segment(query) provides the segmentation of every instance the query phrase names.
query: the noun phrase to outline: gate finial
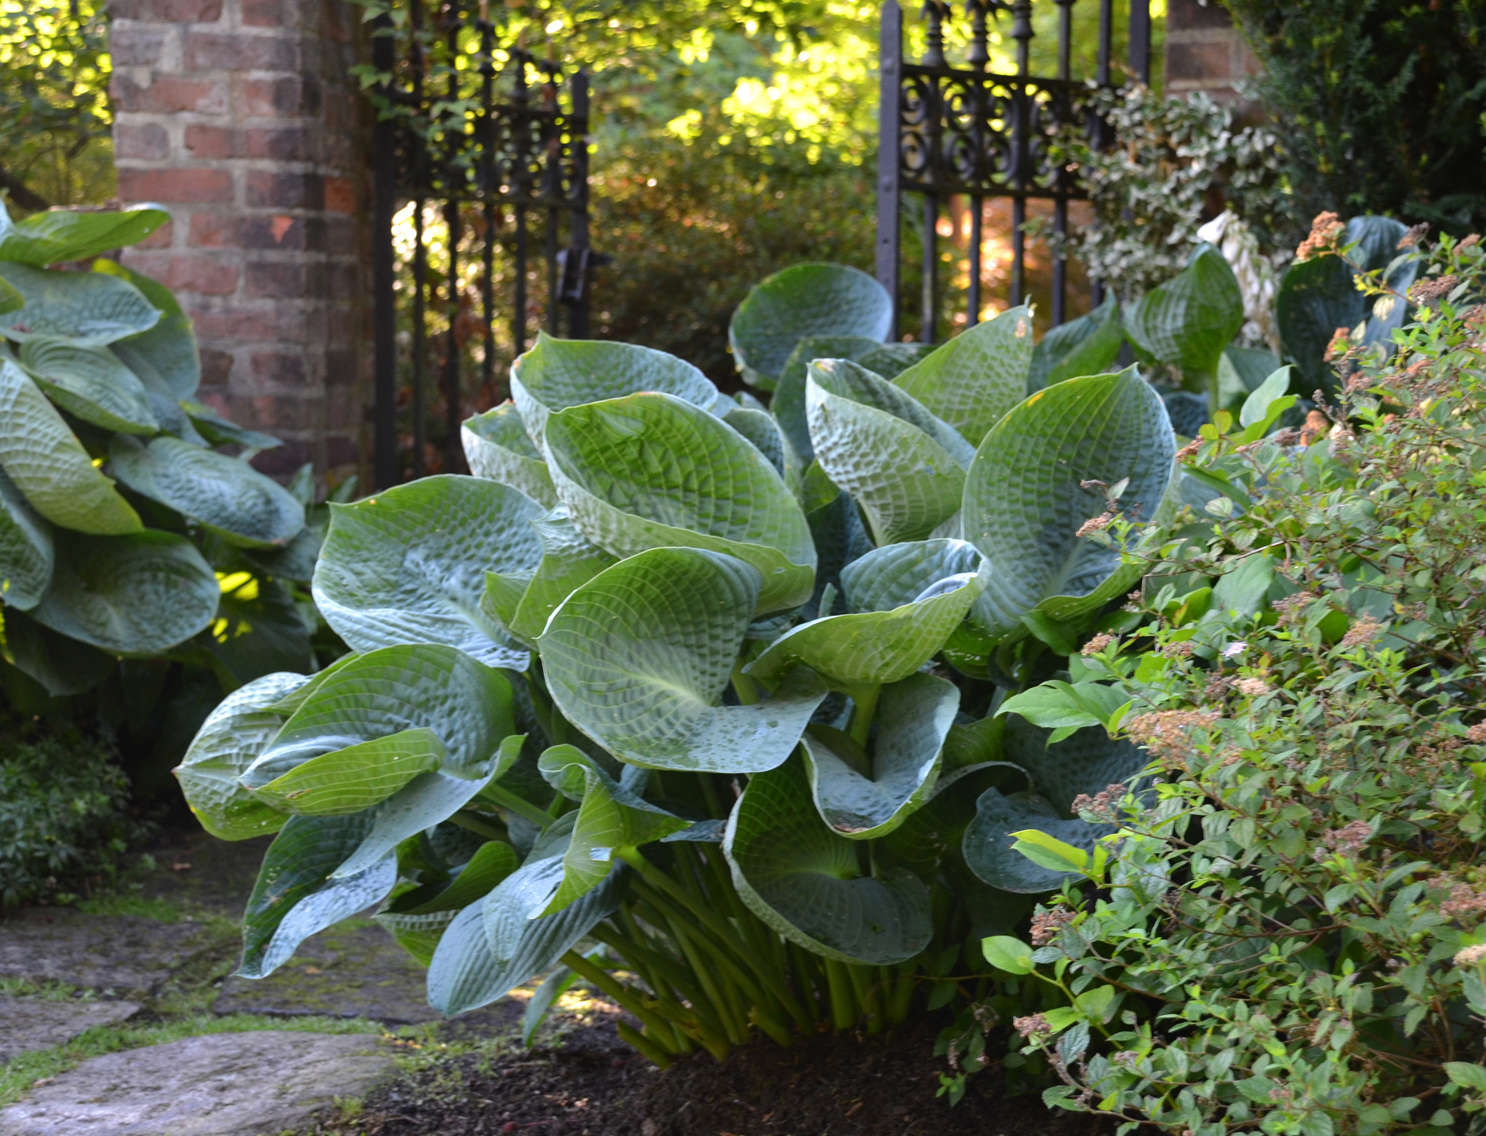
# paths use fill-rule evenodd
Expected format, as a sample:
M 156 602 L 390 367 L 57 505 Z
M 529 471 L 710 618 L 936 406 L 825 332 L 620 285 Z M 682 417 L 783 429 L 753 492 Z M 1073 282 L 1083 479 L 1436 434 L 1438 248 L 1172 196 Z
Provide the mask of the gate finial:
M 927 45 L 923 63 L 928 66 L 944 66 L 946 62 L 944 51 L 943 20 L 949 16 L 951 5 L 949 0 L 926 0 L 921 11 L 927 21 Z
M 988 38 L 988 15 L 997 14 L 1002 10 L 1010 7 L 1006 0 L 966 0 L 965 7 L 972 20 L 972 37 L 968 60 L 971 66 L 977 70 L 983 70 L 989 61 Z

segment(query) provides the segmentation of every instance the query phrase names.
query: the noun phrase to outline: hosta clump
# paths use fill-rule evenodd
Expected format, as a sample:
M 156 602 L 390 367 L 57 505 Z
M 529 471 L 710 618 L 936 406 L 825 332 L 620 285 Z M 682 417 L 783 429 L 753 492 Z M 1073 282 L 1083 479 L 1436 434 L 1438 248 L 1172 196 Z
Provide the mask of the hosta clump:
M 1478 492 L 1486 477 L 1486 258 L 1474 237 L 1389 270 L 1412 279 L 1416 314 L 1381 351 L 1359 338 L 1338 361 L 1339 420 L 1305 446 L 1292 429 L 1261 437 L 1210 428 L 1190 460 L 1217 497 L 1161 554 L 1124 629 L 1092 639 L 1070 663 L 1070 682 L 1028 690 L 1003 706 L 1036 721 L 1112 729 L 1149 747 L 1159 793 L 1137 803 L 1119 789 L 1078 802 L 1081 814 L 1118 820 L 1119 830 L 1091 854 L 1065 853 L 1080 874 L 1033 922 L 1030 942 L 1003 935 L 987 940 L 987 957 L 1005 972 L 1041 975 L 1069 1004 L 1018 1023 L 1031 1051 L 1041 1051 L 1063 1076 L 1048 1102 L 1178 1133 L 1478 1133 L 1486 1130 L 1486 649 L 1486 519 Z M 1048 843 L 1025 849 L 1045 861 Z
M 1080 534 L 1092 517 L 1148 528 L 1166 516 L 1176 496 L 1173 435 L 1160 400 L 1134 370 L 1073 378 L 1030 393 L 1031 316 L 1020 307 L 931 352 L 884 342 L 888 297 L 853 269 L 812 264 L 766 281 L 737 312 L 731 338 L 742 374 L 774 401 L 725 397 L 689 363 L 640 346 L 542 339 L 512 370 L 513 401 L 467 421 L 464 436 L 474 477 L 434 476 L 335 509 L 313 582 L 316 602 L 355 653 L 318 675 L 274 674 L 242 688 L 213 713 L 177 772 L 205 827 L 229 840 L 278 831 L 246 913 L 243 974 L 266 975 L 317 929 L 375 904 L 384 925 L 429 966 L 429 999 L 450 1014 L 481 1005 L 561 963 L 534 999 L 534 1017 L 575 973 L 622 1001 L 642 1026 L 625 1034 L 657 1061 L 699 1045 L 719 1055 L 758 1028 L 781 1042 L 822 1022 L 878 1027 L 947 992 L 977 934 L 1012 926 L 1059 874 L 1032 876 L 1007 856 L 1012 831 L 1055 816 L 1067 841 L 1091 847 L 1101 828 L 1068 813 L 1072 798 L 1132 773 L 1143 761 L 1132 745 L 1087 739 L 1050 748 L 1043 730 L 1003 731 L 993 712 L 1007 692 L 1042 676 L 1047 646 L 1078 635 L 1135 582 L 1117 552 Z
M 268 670 L 314 666 L 310 629 L 291 584 L 308 580 L 318 536 L 306 527 L 307 479 L 291 492 L 215 446 L 228 443 L 248 453 L 278 442 L 226 422 L 192 399 L 201 374 L 191 322 L 164 286 L 103 258 L 89 271 L 57 268 L 142 239 L 169 219 L 161 209 L 146 207 L 118 213 L 47 212 L 14 223 L 0 206 L 0 603 L 4 614 L 1 674 L 8 699 L 30 713 L 106 683 L 104 702 L 118 702 L 123 717 L 138 716 L 140 700 L 174 682 L 173 704 L 184 698 L 178 680 L 164 677 L 162 659 L 189 664 L 211 675 L 210 698 Z

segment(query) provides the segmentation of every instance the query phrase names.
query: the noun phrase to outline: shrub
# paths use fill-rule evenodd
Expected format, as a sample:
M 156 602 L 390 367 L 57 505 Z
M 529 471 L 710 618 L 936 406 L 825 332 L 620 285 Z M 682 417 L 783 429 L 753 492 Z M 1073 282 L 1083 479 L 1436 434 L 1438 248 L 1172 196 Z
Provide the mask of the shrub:
M 184 715 L 187 738 L 210 703 L 190 722 L 190 696 L 205 687 L 207 700 L 269 670 L 316 665 L 313 609 L 304 593 L 320 533 L 305 521 L 311 485 L 305 470 L 292 493 L 216 447 L 229 444 L 250 454 L 277 441 L 227 422 L 193 400 L 200 374 L 195 339 L 187 317 L 165 287 L 104 258 L 93 262 L 91 272 L 47 266 L 84 260 L 142 239 L 168 219 L 163 210 L 147 207 L 119 213 L 46 212 L 15 223 L 0 207 L 0 603 L 4 614 L 0 682 L 11 705 L 30 713 L 101 715 L 146 762 L 173 758 L 160 733 L 172 715 Z
M 1385 344 L 1338 346 L 1340 414 L 1305 446 L 1291 429 L 1261 439 L 1209 425 L 1187 456 L 1212 498 L 1154 566 L 1124 622 L 1070 659 L 1070 686 L 1032 691 L 1002 708 L 1047 723 L 1053 702 L 1084 706 L 1063 721 L 1105 724 L 1149 751 L 1154 789 L 1129 794 L 1120 784 L 1076 803 L 1081 815 L 1117 820 L 1120 828 L 1092 855 L 1064 854 L 1070 882 L 1034 920 L 1031 945 L 1002 937 L 986 944 L 992 961 L 1019 975 L 1035 971 L 1066 994 L 1068 1006 L 1017 1023 L 1031 1050 L 1044 1053 L 1065 1082 L 1047 1091 L 1048 1103 L 1201 1136 L 1239 1131 L 1283 1133 L 1476 1132 L 1486 1130 L 1486 879 L 1482 874 L 1486 780 L 1486 572 L 1479 564 L 1486 526 L 1479 490 L 1486 475 L 1486 259 L 1478 242 L 1443 240 L 1410 291 L 1415 316 Z M 1025 832 L 1022 845 L 1036 857 L 1049 855 Z
M 1048 373 L 1074 365 L 1056 344 L 1034 347 L 1029 311 L 1018 307 L 932 351 L 885 342 L 888 300 L 870 276 L 818 263 L 786 270 L 753 291 L 735 313 L 729 338 L 744 381 L 773 397 L 767 413 L 751 394 L 729 399 L 690 364 L 642 346 L 543 339 L 512 371 L 513 401 L 467 421 L 464 440 L 475 477 L 433 476 L 335 510 L 313 582 L 317 603 L 356 653 L 317 676 L 274 674 L 242 688 L 212 714 L 177 772 L 205 827 L 229 840 L 277 831 L 245 916 L 242 974 L 267 975 L 319 928 L 378 903 L 380 920 L 429 966 L 430 1001 L 448 1013 L 479 1006 L 560 962 L 622 1001 L 641 1025 L 625 1035 L 657 1061 L 698 1046 L 720 1054 L 758 1029 L 782 1041 L 819 1025 L 879 1027 L 955 994 L 966 947 L 1025 918 L 1029 899 L 1061 879 L 1004 848 L 1006 832 L 1051 824 L 1062 840 L 1091 848 L 1103 828 L 1069 813 L 1072 800 L 1132 771 L 1141 758 L 1129 744 L 1087 734 L 1059 746 L 1025 722 L 1006 727 L 991 713 L 1007 693 L 1046 676 L 1060 646 L 1080 640 L 1139 575 L 1087 535 L 1123 516 L 1147 528 L 1175 507 L 1174 439 L 1161 401 L 1135 371 L 1079 375 L 1028 394 L 1034 356 Z M 560 968 L 535 1005 L 566 980 Z

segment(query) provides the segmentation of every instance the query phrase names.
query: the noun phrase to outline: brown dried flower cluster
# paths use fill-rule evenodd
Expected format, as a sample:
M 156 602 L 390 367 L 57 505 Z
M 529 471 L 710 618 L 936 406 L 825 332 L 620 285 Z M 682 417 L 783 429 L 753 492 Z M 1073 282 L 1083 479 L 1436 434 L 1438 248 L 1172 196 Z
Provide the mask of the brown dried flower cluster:
M 1337 251 L 1337 243 L 1345 228 L 1336 213 L 1327 211 L 1319 214 L 1314 218 L 1310 233 L 1296 250 L 1296 261 L 1305 261 L 1321 255 Z
M 1090 657 L 1099 653 L 1115 642 L 1115 636 L 1108 632 L 1100 632 L 1089 639 L 1081 648 L 1081 656 Z
M 1094 795 L 1077 794 L 1071 803 L 1071 810 L 1075 815 L 1082 816 L 1086 814 L 1096 820 L 1111 822 L 1117 820 L 1117 804 L 1125 796 L 1126 788 L 1123 784 L 1113 783 Z
M 1278 620 L 1282 625 L 1298 623 L 1303 619 L 1305 610 L 1320 597 L 1315 593 L 1307 590 L 1302 590 L 1274 601 L 1272 605 Z
M 1273 692 L 1274 688 L 1264 679 L 1253 676 L 1246 676 L 1234 679 L 1233 686 L 1242 694 L 1251 698 L 1257 698 Z
M 1187 659 L 1193 656 L 1195 648 L 1193 642 L 1189 640 L 1166 643 L 1160 649 L 1160 654 L 1170 659 Z
M 1086 520 L 1076 532 L 1076 537 L 1083 538 L 1093 533 L 1107 528 L 1115 520 L 1115 514 L 1107 511 L 1100 515 Z
M 1465 920 L 1474 918 L 1486 912 L 1486 893 L 1477 891 L 1467 884 L 1459 883 L 1452 886 L 1448 897 L 1440 906 L 1440 913 L 1448 918 Z
M 1372 838 L 1372 828 L 1366 821 L 1356 820 L 1340 828 L 1326 830 L 1320 838 L 1325 849 L 1317 849 L 1315 855 L 1316 860 L 1324 860 L 1329 852 L 1354 859 Z
M 1469 727 L 1466 731 L 1465 738 L 1470 742 L 1476 744 L 1486 744 L 1486 719 Z
M 1417 246 L 1429 232 L 1429 224 L 1425 222 L 1420 222 L 1408 228 L 1404 234 L 1397 243 L 1396 249 L 1400 250 Z
M 1046 1016 L 1041 1013 L 1013 1018 L 1012 1026 L 1018 1034 L 1025 1039 L 1032 1040 L 1052 1034 L 1052 1028 Z
M 1418 279 L 1410 288 L 1408 294 L 1410 300 L 1416 304 L 1427 305 L 1446 297 L 1460 282 L 1459 277 L 1453 273 L 1437 277 Z
M 1182 769 L 1197 752 L 1190 735 L 1193 730 L 1207 730 L 1217 723 L 1220 715 L 1210 710 L 1167 710 L 1138 714 L 1126 720 L 1124 727 L 1131 739 L 1148 750 L 1169 768 Z
M 1340 646 L 1344 649 L 1351 649 L 1367 645 L 1375 640 L 1383 629 L 1383 624 L 1369 616 L 1362 616 L 1354 621 L 1341 640 Z
M 1077 915 L 1073 909 L 1065 907 L 1056 907 L 1048 910 L 1040 910 L 1033 915 L 1031 923 L 1029 936 L 1031 944 L 1035 947 L 1043 946 L 1052 941 L 1061 929 L 1069 924 Z
M 1350 330 L 1345 327 L 1337 327 L 1334 332 L 1324 352 L 1324 359 L 1328 362 L 1337 362 L 1345 356 L 1350 347 Z

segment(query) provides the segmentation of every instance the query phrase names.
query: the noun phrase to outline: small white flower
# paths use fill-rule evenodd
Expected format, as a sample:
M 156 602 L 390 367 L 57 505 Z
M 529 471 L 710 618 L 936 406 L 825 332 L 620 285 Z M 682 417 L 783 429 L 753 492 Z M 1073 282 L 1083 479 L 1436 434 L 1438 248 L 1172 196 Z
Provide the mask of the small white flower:
M 1225 659 L 1231 659 L 1240 656 L 1247 650 L 1248 644 L 1244 641 L 1235 641 L 1226 645 L 1221 652 L 1221 656 Z

